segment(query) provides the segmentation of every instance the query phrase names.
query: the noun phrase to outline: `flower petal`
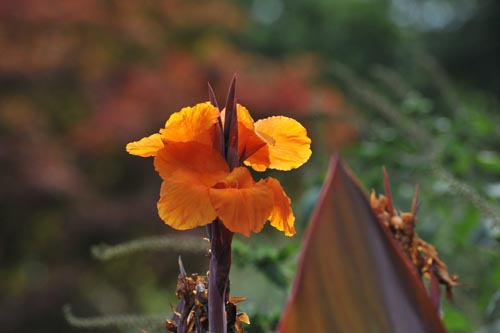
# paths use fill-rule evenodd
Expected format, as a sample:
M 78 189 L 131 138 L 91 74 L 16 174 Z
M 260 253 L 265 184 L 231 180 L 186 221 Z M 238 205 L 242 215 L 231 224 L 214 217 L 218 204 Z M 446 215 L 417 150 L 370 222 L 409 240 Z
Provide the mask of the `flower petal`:
M 227 164 L 218 151 L 205 145 L 195 142 L 167 142 L 164 148 L 159 151 L 155 159 L 155 168 L 159 173 L 163 180 L 161 195 L 158 207 L 160 218 L 175 229 L 189 229 L 210 223 L 217 217 L 217 213 L 212 203 L 209 187 L 219 183 L 224 184 L 226 177 L 231 181 L 230 173 Z
M 193 173 L 178 170 L 175 174 L 163 181 L 160 194 L 160 199 L 157 204 L 159 217 L 167 224 L 176 229 L 181 230 L 192 229 L 212 222 L 216 218 L 217 214 L 211 203 L 209 193 L 209 188 L 195 177 L 193 177 Z
M 219 183 L 216 185 L 229 186 L 238 186 L 236 187 L 224 187 L 210 188 L 209 193 L 212 204 L 221 220 L 230 231 L 241 233 L 248 237 L 251 231 L 256 233 L 261 231 L 269 216 L 272 210 L 273 202 L 273 193 L 263 182 L 255 183 L 248 169 L 242 167 L 238 167 L 233 170 L 225 182 Z
M 268 156 L 270 162 L 266 167 L 279 170 L 290 170 L 298 167 L 305 163 L 311 155 L 310 145 L 311 141 L 307 134 L 306 130 L 300 123 L 293 119 L 282 116 L 275 116 L 257 121 L 254 125 L 256 134 L 263 140 L 267 142 Z M 245 164 L 250 165 L 257 171 L 261 171 L 265 165 L 265 161 L 261 160 L 264 155 L 260 150 L 246 159 Z
M 259 137 L 255 131 L 254 122 L 247 109 L 243 106 L 238 104 L 238 150 L 239 156 L 243 156 L 243 161 L 249 156 L 254 154 L 266 145 L 266 141 Z M 264 159 L 267 157 L 265 155 Z
M 203 183 L 209 187 L 225 177 L 229 174 L 229 169 L 225 161 L 219 152 L 211 147 L 208 147 L 199 143 L 193 142 L 179 143 L 181 142 L 167 142 L 164 148 L 160 150 L 155 158 L 154 163 L 156 170 L 164 180 L 174 176 L 174 173 L 180 170 L 191 173 Z
M 237 103 L 237 107 L 238 121 L 241 125 L 252 130 L 254 129 L 254 121 L 249 112 L 247 108 L 242 105 L 238 104 Z
M 238 155 L 245 160 L 249 156 L 253 154 L 265 146 L 266 146 L 266 142 L 259 137 L 255 132 L 254 127 L 254 121 L 249 112 L 247 108 L 237 103 L 238 130 Z M 224 122 L 225 114 L 225 108 L 221 113 L 221 118 Z
M 207 145 L 212 145 L 218 121 L 219 113 L 218 109 L 214 107 L 211 103 L 208 102 L 204 103 L 200 103 L 193 107 L 187 107 L 182 109 L 178 112 L 172 114 L 166 123 L 165 128 L 159 131 L 166 141 L 173 142 L 196 142 Z
M 261 172 L 263 172 L 267 170 L 271 163 L 269 150 L 269 146 L 265 143 L 264 147 L 260 148 L 246 159 L 244 160 L 244 164 L 248 166 L 251 166 L 253 170 Z
M 146 137 L 142 138 L 141 140 L 129 143 L 126 147 L 126 151 L 130 154 L 145 157 L 156 156 L 157 152 L 165 146 L 162 140 L 162 136 L 158 133 Z
M 279 181 L 269 176 L 265 181 L 267 187 L 272 190 L 274 199 L 274 205 L 270 215 L 268 219 L 270 220 L 270 224 L 277 229 L 284 232 L 286 236 L 293 236 L 296 232 L 294 226 L 295 216 L 294 218 L 293 212 L 290 205 L 291 201 L 284 191 Z

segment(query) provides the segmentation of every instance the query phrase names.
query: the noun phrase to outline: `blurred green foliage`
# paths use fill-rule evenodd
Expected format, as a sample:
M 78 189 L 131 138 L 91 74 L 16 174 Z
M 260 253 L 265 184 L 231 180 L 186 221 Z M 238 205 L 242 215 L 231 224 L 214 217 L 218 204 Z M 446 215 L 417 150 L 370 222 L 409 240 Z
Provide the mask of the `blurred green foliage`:
M 237 238 L 232 278 L 232 293 L 250 298 L 240 308 L 250 314 L 249 332 L 270 332 L 277 322 L 295 270 L 296 251 L 321 186 L 330 153 L 339 151 L 367 189 L 382 190 L 381 167 L 387 166 L 397 207 L 408 211 L 415 184 L 420 184 L 421 204 L 417 229 L 422 238 L 435 245 L 451 272 L 459 273 L 462 285 L 455 289 L 454 302 L 443 300 L 444 321 L 451 332 L 495 332 L 500 322 L 498 295 L 500 288 L 500 227 L 497 208 L 500 197 L 500 158 L 498 49 L 499 1 L 397 0 L 284 1 L 280 0 L 126 2 L 78 0 L 47 5 L 46 1 L 17 0 L 0 3 L 0 135 L 0 184 L 0 265 L 0 322 L 5 331 L 26 332 L 70 331 L 60 308 L 70 302 L 76 315 L 138 313 L 169 316 L 177 274 L 177 254 L 182 254 L 187 271 L 204 273 L 209 265 L 206 256 L 174 250 L 132 254 L 101 263 L 91 258 L 90 247 L 102 243 L 114 244 L 150 235 L 180 236 L 161 224 L 154 209 L 160 182 L 149 162 L 126 156 L 123 145 L 160 128 L 171 112 L 206 99 L 205 82 L 210 81 L 221 97 L 233 72 L 240 73 L 240 99 L 260 116 L 285 113 L 304 121 L 313 140 L 313 157 L 306 167 L 279 177 L 293 201 L 299 233 L 294 239 L 283 239 L 270 229 L 249 239 Z M 201 239 L 204 230 L 187 233 Z

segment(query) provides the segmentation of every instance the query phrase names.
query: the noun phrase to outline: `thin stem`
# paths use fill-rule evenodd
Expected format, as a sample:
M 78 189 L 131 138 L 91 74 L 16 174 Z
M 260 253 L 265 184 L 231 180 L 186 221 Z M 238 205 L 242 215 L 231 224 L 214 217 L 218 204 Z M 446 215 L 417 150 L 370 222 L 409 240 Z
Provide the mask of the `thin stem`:
M 151 237 L 146 237 L 114 245 L 102 244 L 92 246 L 91 251 L 94 257 L 100 260 L 107 260 L 122 256 L 123 256 L 142 251 L 149 251 L 174 250 L 179 252 L 198 253 L 207 252 L 207 243 L 202 240 L 203 239 L 193 237 L 167 236 L 155 236 Z
M 64 305 L 63 310 L 64 316 L 67 322 L 72 326 L 78 328 L 90 329 L 115 327 L 120 328 L 128 328 L 132 327 L 139 328 L 146 328 L 154 330 L 158 330 L 163 326 L 164 316 L 162 315 L 153 315 L 145 316 L 125 314 L 91 317 L 79 317 L 74 314 L 73 313 L 70 305 Z

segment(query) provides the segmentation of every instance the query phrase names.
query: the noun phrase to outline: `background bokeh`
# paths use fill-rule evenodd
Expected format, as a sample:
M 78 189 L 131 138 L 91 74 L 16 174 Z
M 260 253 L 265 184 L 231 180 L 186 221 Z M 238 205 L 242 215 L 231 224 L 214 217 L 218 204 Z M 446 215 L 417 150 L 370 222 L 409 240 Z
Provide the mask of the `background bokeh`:
M 250 109 L 255 118 L 281 114 L 291 116 L 305 124 L 313 141 L 313 158 L 297 171 L 270 174 L 280 179 L 292 199 L 297 218 L 298 236 L 288 240 L 271 228 L 251 238 L 237 237 L 232 275 L 232 293 L 250 298 L 240 306 L 254 322 L 248 332 L 267 332 L 273 329 L 293 278 L 296 252 L 323 179 L 331 152 L 340 152 L 367 189 L 382 190 L 381 167 L 387 166 L 397 206 L 408 211 L 415 184 L 420 184 L 421 198 L 418 231 L 424 239 L 434 244 L 451 271 L 459 274 L 462 285 L 457 288 L 453 302 L 443 300 L 443 315 L 450 332 L 500 332 L 500 223 L 498 207 L 500 200 L 500 119 L 499 112 L 500 76 L 500 2 L 493 0 L 317 0 L 313 1 L 257 0 L 222 1 L 6 0 L 0 2 L 0 321 L 1 332 L 138 332 L 138 328 L 72 328 L 63 317 L 62 306 L 71 303 L 73 314 L 84 317 L 119 314 L 171 315 L 170 303 L 174 304 L 178 254 L 182 255 L 187 271 L 204 273 L 209 265 L 206 255 L 178 249 L 135 253 L 101 262 L 92 257 L 90 248 L 98 243 L 116 244 L 143 236 L 204 237 L 204 230 L 175 232 L 158 220 L 156 209 L 160 181 L 150 161 L 125 154 L 125 144 L 157 131 L 172 112 L 207 99 L 206 82 L 210 82 L 222 104 L 233 73 L 238 73 L 238 100 Z

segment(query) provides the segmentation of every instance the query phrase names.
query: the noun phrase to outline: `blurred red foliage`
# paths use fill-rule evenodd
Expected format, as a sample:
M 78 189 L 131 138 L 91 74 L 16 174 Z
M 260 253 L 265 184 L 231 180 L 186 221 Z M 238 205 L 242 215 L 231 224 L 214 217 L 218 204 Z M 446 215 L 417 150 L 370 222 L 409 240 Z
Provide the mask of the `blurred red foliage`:
M 331 150 L 356 139 L 356 131 L 348 121 L 339 121 L 350 109 L 339 92 L 321 82 L 322 60 L 311 53 L 272 60 L 255 52 L 238 48 L 237 40 L 252 22 L 245 11 L 232 1 L 193 1 L 171 0 L 166 1 L 28 0 L 5 0 L 0 2 L 0 131 L 2 135 L 0 143 L 0 197 L 2 216 L 0 243 L 0 260 L 6 273 L 0 279 L 0 294 L 6 297 L 0 303 L 0 313 L 24 309 L 35 303 L 32 297 L 48 298 L 53 289 L 46 285 L 36 285 L 40 292 L 32 293 L 31 279 L 21 279 L 25 260 L 39 260 L 49 267 L 56 264 L 69 267 L 72 272 L 84 272 L 90 244 L 107 240 L 113 242 L 138 236 L 168 231 L 156 218 L 157 179 L 149 164 L 130 159 L 124 151 L 125 143 L 159 129 L 171 113 L 183 107 L 207 100 L 207 82 L 211 83 L 218 96 L 225 96 L 227 84 L 234 73 L 240 76 L 238 97 L 259 118 L 272 114 L 291 115 L 307 125 L 318 124 L 329 129 L 312 135 L 313 140 L 324 140 Z M 60 303 L 46 306 L 36 320 L 5 319 L 1 327 L 7 331 L 35 330 L 39 332 L 57 331 L 66 325 L 60 317 Z M 57 295 L 84 294 L 86 289 L 73 280 L 61 285 Z M 41 220 L 46 223 L 43 234 L 34 233 Z M 42 318 L 60 318 L 52 322 Z M 26 244 L 43 244 L 37 248 Z M 311 133 L 318 127 L 308 127 Z

